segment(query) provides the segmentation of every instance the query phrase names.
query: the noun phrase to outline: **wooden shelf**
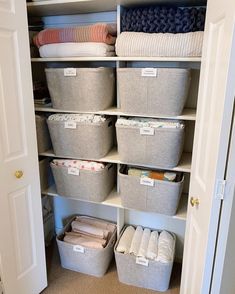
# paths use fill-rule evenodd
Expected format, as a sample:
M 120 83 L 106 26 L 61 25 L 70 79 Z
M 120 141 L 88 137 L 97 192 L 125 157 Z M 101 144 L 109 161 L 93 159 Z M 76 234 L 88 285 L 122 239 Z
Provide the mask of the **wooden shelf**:
M 124 61 L 153 62 L 201 62 L 201 57 L 119 57 L 115 56 L 113 57 L 71 57 L 51 58 L 31 58 L 32 63 L 33 62 L 72 62 L 93 61 L 100 61 L 104 62 L 117 61 Z
M 183 110 L 183 111 L 182 115 L 178 116 L 172 116 L 174 117 L 168 116 L 159 116 L 140 114 L 131 114 L 123 112 L 119 109 L 115 107 L 106 110 L 93 112 L 75 111 L 71 111 L 55 109 L 50 106 L 46 105 L 48 106 L 35 106 L 35 111 L 42 112 L 61 113 L 88 113 L 104 115 L 123 116 L 143 117 L 160 118 L 172 119 L 176 119 L 194 121 L 196 120 L 196 109 L 187 108 Z
M 100 159 L 87 158 L 83 159 L 89 160 L 94 160 L 99 162 L 103 162 L 121 164 L 128 164 L 134 166 L 140 166 L 152 168 L 157 168 L 155 167 L 150 165 L 132 164 L 134 163 L 123 162 L 121 161 L 118 153 L 116 147 L 115 147 L 104 157 Z M 187 152 L 184 152 L 179 163 L 177 167 L 171 168 L 167 168 L 167 170 L 177 171 L 181 172 L 190 173 L 191 171 L 191 160 L 192 154 Z M 53 151 L 54 150 L 49 150 L 47 151 L 39 154 L 40 156 L 55 157 L 60 158 L 75 159 L 77 159 L 73 157 L 60 156 L 56 156 Z M 159 167 L 160 170 L 163 167 Z M 84 158 L 77 158 L 78 159 L 82 159 Z
M 65 197 L 58 195 L 56 189 L 55 184 L 47 189 L 43 191 L 42 190 L 42 195 L 46 195 L 56 197 L 62 197 L 68 199 L 86 202 L 90 203 L 94 203 L 118 208 L 124 208 L 121 203 L 121 199 L 120 196 L 117 191 L 115 187 L 105 201 L 101 202 L 94 202 L 86 200 L 79 199 L 71 197 Z M 187 211 L 187 204 L 188 196 L 187 194 L 183 194 L 180 201 L 178 209 L 176 215 L 172 216 L 172 218 L 186 221 Z

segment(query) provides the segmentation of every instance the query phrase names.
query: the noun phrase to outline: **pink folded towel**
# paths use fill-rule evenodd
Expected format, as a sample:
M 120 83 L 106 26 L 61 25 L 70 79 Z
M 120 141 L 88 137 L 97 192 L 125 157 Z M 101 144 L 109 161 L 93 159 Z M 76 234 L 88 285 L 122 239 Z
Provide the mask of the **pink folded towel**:
M 98 248 L 104 248 L 106 245 L 106 241 L 104 240 L 93 238 L 79 234 L 72 233 L 68 232 L 69 233 L 66 233 L 64 238 L 64 242 L 69 243 L 75 245 L 79 245 L 84 247 L 100 249 Z
M 33 39 L 35 45 L 39 48 L 39 47 L 47 44 L 62 43 L 67 43 L 72 42 L 76 43 L 81 42 L 92 42 L 105 43 L 111 45 L 115 44 L 116 38 L 116 25 L 103 23 L 99 23 L 94 25 L 75 27 L 61 28 L 51 28 L 40 31 Z
M 107 222 L 103 220 L 95 219 L 90 217 L 84 216 L 78 216 L 77 218 L 76 216 L 76 221 L 80 221 L 79 222 L 88 224 L 102 229 L 107 230 L 111 233 L 113 233 L 115 231 L 116 227 L 116 225 L 109 222 Z
M 79 222 L 80 221 L 73 221 L 71 225 L 72 229 L 72 231 L 83 234 L 88 236 L 93 237 L 104 239 L 108 239 L 109 231 L 107 230 L 96 227 L 93 225 L 88 224 Z

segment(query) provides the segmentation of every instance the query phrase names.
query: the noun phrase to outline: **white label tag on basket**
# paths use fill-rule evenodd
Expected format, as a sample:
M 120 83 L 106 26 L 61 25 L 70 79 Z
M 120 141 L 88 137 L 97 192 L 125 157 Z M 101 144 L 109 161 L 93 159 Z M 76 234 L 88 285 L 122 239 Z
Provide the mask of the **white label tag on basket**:
M 154 179 L 149 178 L 145 177 L 141 177 L 140 179 L 140 183 L 141 185 L 152 186 L 153 188 L 154 184 Z
M 77 74 L 76 68 L 65 68 L 64 71 L 64 76 L 71 77 L 72 76 L 76 76 Z
M 148 267 L 149 263 L 149 262 L 146 258 L 142 257 L 136 257 L 136 264 L 142 265 Z
M 74 167 L 68 167 L 68 174 L 73 175 L 79 176 L 80 172 L 78 168 Z
M 157 77 L 157 69 L 155 68 L 143 68 L 141 72 L 141 76 L 146 77 Z
M 81 253 L 85 253 L 85 248 L 79 245 L 74 245 L 73 247 L 73 251 Z
M 140 129 L 140 134 L 143 135 L 154 135 L 154 128 L 150 127 L 143 127 L 141 128 Z
M 76 125 L 77 127 L 76 122 L 70 121 L 66 121 L 64 125 L 65 128 L 70 129 L 76 129 Z

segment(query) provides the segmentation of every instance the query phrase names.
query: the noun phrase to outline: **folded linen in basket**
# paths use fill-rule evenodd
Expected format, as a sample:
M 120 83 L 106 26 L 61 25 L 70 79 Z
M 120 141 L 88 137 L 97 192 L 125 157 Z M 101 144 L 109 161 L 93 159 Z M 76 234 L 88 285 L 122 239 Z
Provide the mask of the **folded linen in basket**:
M 97 219 L 92 218 L 87 216 L 79 216 L 74 220 L 80 221 L 78 222 L 89 224 L 102 229 L 104 230 L 108 230 L 110 233 L 114 233 L 115 229 L 116 229 L 116 225 L 112 223 Z
M 134 234 L 131 244 L 129 253 L 135 255 L 136 257 L 138 253 L 140 248 L 142 238 L 143 234 L 143 228 L 141 226 L 137 226 L 137 227 Z
M 130 249 L 132 240 L 134 235 L 135 231 L 134 227 L 130 226 L 128 226 L 123 233 L 119 241 L 117 248 L 116 247 L 117 252 L 123 253 L 125 254 L 129 254 Z
M 156 260 L 156 261 L 164 263 L 172 262 L 174 258 L 174 239 L 172 235 L 166 231 L 162 231 L 160 234 L 158 241 L 158 254 Z
M 93 225 L 88 224 L 80 222 L 75 220 L 76 221 L 73 221 L 71 225 L 72 229 L 72 231 L 83 234 L 89 236 L 98 238 L 103 239 L 108 239 L 109 233 L 109 231 L 108 230 L 99 228 Z
M 74 245 L 78 245 L 90 248 L 103 248 L 106 246 L 107 242 L 106 240 L 90 237 L 82 234 L 71 232 L 66 232 L 63 241 Z
M 129 126 L 144 127 L 163 128 L 184 128 L 184 123 L 180 121 L 170 120 L 165 119 L 165 120 L 160 119 L 142 118 L 135 117 L 131 117 L 129 118 L 120 118 L 118 119 L 116 124 L 119 125 Z
M 72 121 L 82 123 L 95 123 L 104 122 L 106 121 L 106 117 L 100 115 L 90 114 L 61 114 L 57 113 L 49 116 L 48 120 L 59 121 Z
M 147 258 L 153 260 L 157 258 L 158 250 L 158 232 L 156 231 L 152 231 L 150 237 L 148 246 L 146 256 Z
M 44 45 L 39 48 L 39 51 L 40 57 L 44 58 L 73 57 L 106 57 L 115 56 L 115 50 L 114 46 L 108 45 L 104 43 L 92 43 L 87 42 L 83 43 L 64 43 L 52 44 Z
M 139 249 L 137 256 L 139 257 L 143 257 L 145 258 L 147 254 L 147 251 L 150 238 L 151 233 L 150 229 L 146 228 L 145 228 L 143 232 L 143 233 Z
M 137 56 L 153 57 L 196 57 L 201 56 L 202 52 L 203 37 L 204 35 L 202 31 L 198 32 L 184 33 L 175 34 L 165 33 L 155 33 L 151 34 L 139 32 L 124 32 L 119 35 L 116 42 L 116 52 L 117 56 L 125 57 L 126 56 L 132 56 L 139 57 Z
M 54 159 L 51 163 L 57 166 L 72 167 L 73 167 L 77 168 L 81 170 L 98 171 L 104 170 L 105 166 L 103 163 L 94 162 L 92 161 L 78 160 L 72 160 L 58 159 Z
M 150 6 L 148 7 L 142 7 L 125 9 L 122 15 L 121 23 L 122 25 L 122 31 L 142 32 L 149 33 L 184 33 L 198 31 L 203 31 L 204 29 L 206 9 L 203 7 L 186 7 L 164 6 Z
M 115 24 L 98 23 L 93 25 L 75 27 L 57 28 L 48 28 L 41 31 L 34 37 L 34 44 L 38 47 L 48 44 L 60 43 L 81 42 L 94 42 L 110 44 L 110 45 L 115 44 L 116 37 L 116 33 L 117 33 Z
M 142 177 L 146 177 L 157 180 L 170 181 L 175 181 L 177 174 L 173 172 L 156 171 L 137 169 L 139 168 L 129 168 L 128 171 L 128 175 L 133 176 Z

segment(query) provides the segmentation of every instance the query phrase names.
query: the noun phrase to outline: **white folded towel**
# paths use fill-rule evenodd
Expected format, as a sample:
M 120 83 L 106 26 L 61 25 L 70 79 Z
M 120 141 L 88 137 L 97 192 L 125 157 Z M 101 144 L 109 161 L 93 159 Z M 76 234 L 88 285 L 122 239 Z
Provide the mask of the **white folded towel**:
M 84 42 L 80 43 L 60 43 L 50 44 L 44 45 L 39 48 L 39 52 L 41 57 L 51 58 L 62 57 L 77 57 L 100 56 L 102 57 L 113 56 L 115 55 L 114 50 L 114 46 L 108 45 L 104 43 Z
M 141 257 L 146 257 L 148 245 L 149 243 L 151 233 L 150 229 L 145 228 L 143 233 L 142 238 L 140 245 L 139 251 L 138 252 L 138 256 Z
M 158 241 L 158 255 L 156 259 L 159 263 L 160 262 L 164 263 L 173 262 L 174 257 L 174 253 L 175 241 L 172 235 L 166 231 L 162 231 L 160 234 Z
M 131 244 L 130 250 L 130 254 L 134 254 L 136 257 L 137 255 L 138 254 L 141 242 L 143 233 L 143 230 L 141 226 L 137 226 L 137 227 L 134 234 Z
M 150 237 L 149 243 L 148 245 L 146 257 L 149 259 L 154 260 L 156 257 L 157 259 L 158 247 L 158 232 L 156 231 L 152 231 Z
M 129 254 L 129 252 L 131 244 L 135 231 L 135 230 L 132 226 L 128 226 L 125 230 L 120 239 L 119 242 L 118 247 L 117 245 L 116 251 L 121 253 L 128 254 Z

